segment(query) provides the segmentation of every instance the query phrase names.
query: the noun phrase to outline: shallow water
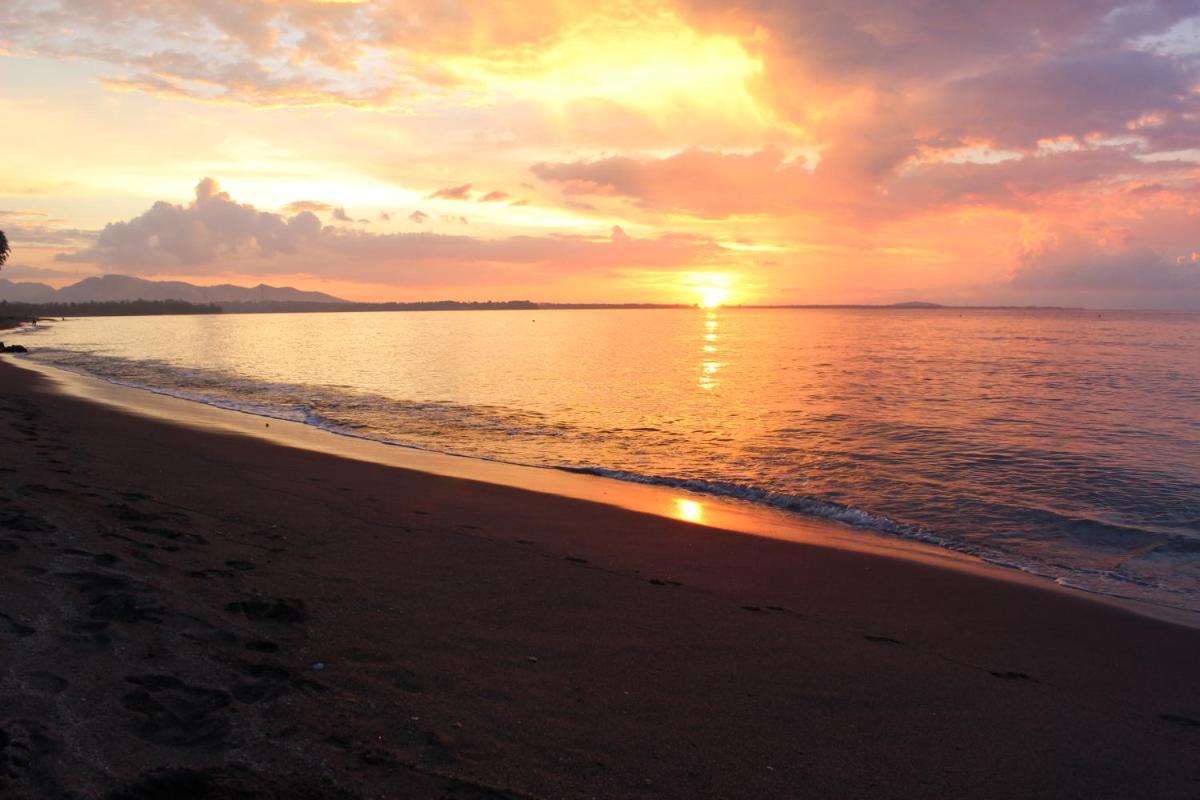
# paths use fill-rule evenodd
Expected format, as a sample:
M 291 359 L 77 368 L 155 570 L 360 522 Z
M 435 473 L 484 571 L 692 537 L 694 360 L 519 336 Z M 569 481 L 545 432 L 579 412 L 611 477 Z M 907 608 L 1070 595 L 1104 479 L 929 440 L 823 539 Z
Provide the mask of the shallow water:
M 1066 585 L 1200 610 L 1200 315 L 1037 311 L 723 309 L 378 313 L 72 319 L 22 336 L 36 360 L 208 403 L 301 421 L 336 431 L 434 450 L 679 486 L 843 521 L 892 535 L 916 538 L 1053 578 Z

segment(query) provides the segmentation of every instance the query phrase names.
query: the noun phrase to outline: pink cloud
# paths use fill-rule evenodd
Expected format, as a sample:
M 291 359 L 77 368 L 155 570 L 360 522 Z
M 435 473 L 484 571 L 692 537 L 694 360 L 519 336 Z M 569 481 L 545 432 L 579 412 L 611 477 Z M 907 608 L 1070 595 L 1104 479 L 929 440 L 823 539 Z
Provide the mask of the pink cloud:
M 467 200 L 471 198 L 471 191 L 472 185 L 468 183 L 462 185 L 440 189 L 429 194 L 426 199 Z
M 109 223 L 99 234 L 94 245 L 73 253 L 59 256 L 59 260 L 93 262 L 125 267 L 164 266 L 195 266 L 212 263 L 221 257 L 252 249 L 265 256 L 294 252 L 316 240 L 321 234 L 321 222 L 311 211 L 303 211 L 289 218 L 274 213 L 259 211 L 250 205 L 235 203 L 212 178 L 205 178 L 196 186 L 194 202 L 186 206 L 159 201 L 143 214 L 126 222 Z
M 93 263 L 120 271 L 153 275 L 219 273 L 252 268 L 256 274 L 307 272 L 329 278 L 416 285 L 458 284 L 472 278 L 502 281 L 518 273 L 523 280 L 552 281 L 566 275 L 606 274 L 614 270 L 657 269 L 701 265 L 722 257 L 724 251 L 708 238 L 676 234 L 634 239 L 617 226 L 607 238 L 572 235 L 513 236 L 495 239 L 428 233 L 375 233 L 345 227 L 323 226 L 309 210 L 288 218 L 236 202 L 207 177 L 197 186 L 195 201 L 185 206 L 159 201 L 137 218 L 108 224 L 91 245 L 57 257 L 61 261 Z
M 779 151 L 765 150 L 747 155 L 729 154 L 699 150 L 689 150 L 661 159 L 638 159 L 616 156 L 593 161 L 536 164 L 530 169 L 542 180 L 559 185 L 566 194 L 627 198 L 644 208 L 661 211 L 683 211 L 710 218 L 719 218 L 738 213 L 789 212 L 800 207 L 809 191 L 810 175 L 800 160 L 787 161 Z

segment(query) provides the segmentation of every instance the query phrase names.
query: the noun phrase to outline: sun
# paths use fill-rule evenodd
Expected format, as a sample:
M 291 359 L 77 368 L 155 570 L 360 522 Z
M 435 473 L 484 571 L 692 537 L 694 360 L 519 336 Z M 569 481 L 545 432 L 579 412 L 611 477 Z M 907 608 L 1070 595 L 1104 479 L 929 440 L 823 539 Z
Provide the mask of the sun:
M 695 287 L 699 294 L 699 298 L 698 305 L 702 308 L 709 309 L 718 307 L 722 305 L 727 301 L 731 294 L 730 290 L 722 287 L 712 285 Z
M 686 287 L 696 298 L 696 304 L 701 308 L 712 309 L 729 303 L 734 294 L 733 285 L 733 276 L 726 273 L 690 273 L 685 280 Z

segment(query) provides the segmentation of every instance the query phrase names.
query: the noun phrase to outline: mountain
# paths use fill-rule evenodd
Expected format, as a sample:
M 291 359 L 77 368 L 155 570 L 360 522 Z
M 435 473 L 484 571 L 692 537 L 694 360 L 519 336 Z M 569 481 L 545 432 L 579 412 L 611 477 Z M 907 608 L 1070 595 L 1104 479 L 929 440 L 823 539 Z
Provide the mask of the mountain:
M 342 299 L 320 292 L 299 290 L 288 287 L 274 287 L 263 284 L 253 287 L 245 287 L 228 284 L 212 286 L 200 286 L 180 281 L 154 281 L 120 275 L 107 275 L 89 278 L 57 290 L 45 284 L 33 283 L 18 283 L 0 278 L 0 300 L 33 303 L 70 303 L 145 300 L 181 300 L 196 304 L 213 303 L 299 302 L 317 303 L 342 303 Z
M 50 301 L 55 296 L 55 289 L 49 285 L 40 283 L 16 283 L 0 277 L 0 300 L 6 300 L 12 302 L 35 303 L 42 303 Z

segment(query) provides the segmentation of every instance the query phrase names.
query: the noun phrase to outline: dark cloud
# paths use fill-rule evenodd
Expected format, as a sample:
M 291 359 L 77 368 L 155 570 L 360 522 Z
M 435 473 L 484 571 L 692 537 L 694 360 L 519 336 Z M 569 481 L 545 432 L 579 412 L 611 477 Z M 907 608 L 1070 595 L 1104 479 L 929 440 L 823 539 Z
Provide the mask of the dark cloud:
M 1041 139 L 1068 136 L 1128 134 L 1127 124 L 1150 114 L 1174 114 L 1185 110 L 1191 101 L 1191 86 L 1197 75 L 1184 62 L 1144 52 L 1118 50 L 1082 53 L 1033 61 L 1004 64 L 984 74 L 954 81 L 936 96 L 931 114 L 940 121 L 942 135 L 985 138 L 1002 147 L 1031 148 Z
M 1023 254 L 1021 268 L 1013 276 L 1012 284 L 1015 288 L 1034 290 L 1080 290 L 1088 292 L 1157 293 L 1168 294 L 1181 304 L 1200 303 L 1200 264 L 1192 255 L 1171 257 L 1142 243 L 1133 242 L 1125 246 L 1101 247 L 1079 240 L 1069 239 Z
M 721 31 L 742 33 L 767 58 L 769 71 L 805 72 L 832 83 L 867 83 L 884 89 L 938 81 L 948 75 L 979 74 L 1014 57 L 1031 59 L 1087 50 L 1115 49 L 1139 37 L 1162 32 L 1200 11 L 1196 0 L 1147 0 L 1135 4 L 1122 0 L 988 0 L 966 4 L 952 0 L 908 0 L 902 3 L 871 0 L 745 0 L 734 5 L 718 0 L 684 0 L 680 5 L 693 23 Z M 756 28 L 766 35 L 751 37 Z
M 1178 170 L 1179 164 L 1170 161 L 1144 162 L 1137 157 L 1139 151 L 1130 147 L 1103 147 L 1073 151 L 1051 152 L 1034 156 L 1009 158 L 993 163 L 965 162 L 937 162 L 917 165 L 889 183 L 887 187 L 888 215 L 899 216 L 907 209 L 913 212 L 924 212 L 960 204 L 1006 208 L 1033 208 L 1047 196 L 1064 191 L 1101 187 L 1116 182 L 1124 182 L 1135 176 L 1146 179 Z
M 408 217 L 408 219 L 418 224 L 424 224 L 429 219 L 429 215 L 420 210 L 414 210 Z

